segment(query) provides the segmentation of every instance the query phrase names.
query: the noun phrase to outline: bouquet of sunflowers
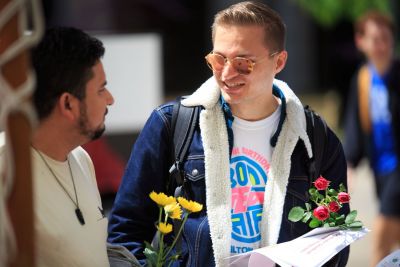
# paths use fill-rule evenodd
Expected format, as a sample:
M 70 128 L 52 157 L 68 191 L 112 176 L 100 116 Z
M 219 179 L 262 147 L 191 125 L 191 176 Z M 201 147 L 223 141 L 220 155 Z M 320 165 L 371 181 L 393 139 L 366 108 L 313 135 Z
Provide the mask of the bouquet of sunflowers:
M 180 255 L 176 253 L 175 254 L 171 253 L 176 243 L 180 237 L 184 225 L 189 215 L 189 214 L 201 211 L 203 206 L 197 202 L 188 200 L 182 197 L 175 198 L 175 197 L 165 195 L 164 193 L 157 193 L 153 191 L 150 194 L 150 198 L 155 202 L 156 202 L 159 208 L 159 217 L 156 223 L 157 232 L 156 235 L 157 243 L 153 245 L 145 241 L 146 248 L 145 248 L 144 252 L 147 262 L 147 266 L 152 267 L 170 266 L 174 261 L 178 260 Z M 173 225 L 170 223 L 172 219 L 182 221 L 170 246 L 164 243 L 164 236 L 170 234 L 173 230 Z

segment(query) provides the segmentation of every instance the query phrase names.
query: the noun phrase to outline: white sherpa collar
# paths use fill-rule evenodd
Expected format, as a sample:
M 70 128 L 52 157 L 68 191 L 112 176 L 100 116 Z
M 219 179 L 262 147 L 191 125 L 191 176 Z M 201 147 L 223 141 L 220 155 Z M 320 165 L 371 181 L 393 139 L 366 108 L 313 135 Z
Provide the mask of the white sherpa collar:
M 190 96 L 181 102 L 184 106 L 200 105 L 204 107 L 200 114 L 200 125 L 205 157 L 205 176 L 206 190 L 207 212 L 216 266 L 224 266 L 224 259 L 230 256 L 231 233 L 232 229 L 231 222 L 231 192 L 229 176 L 229 146 L 226 125 L 223 112 L 219 104 L 220 90 L 213 76 L 203 84 Z M 265 192 L 263 216 L 261 224 L 262 236 L 262 247 L 277 243 L 279 234 L 287 185 L 291 166 L 290 157 L 299 138 L 303 140 L 306 146 L 308 154 L 312 156 L 311 145 L 306 132 L 306 122 L 302 104 L 285 82 L 274 80 L 274 84 L 282 91 L 286 99 L 286 116 L 273 153 Z

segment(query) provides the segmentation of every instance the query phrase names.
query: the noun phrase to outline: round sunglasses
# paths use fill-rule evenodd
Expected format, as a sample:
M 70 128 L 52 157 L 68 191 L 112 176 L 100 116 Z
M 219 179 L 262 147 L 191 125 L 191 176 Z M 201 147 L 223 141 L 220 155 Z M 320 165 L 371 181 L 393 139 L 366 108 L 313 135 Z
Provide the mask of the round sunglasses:
M 222 70 L 227 62 L 229 62 L 236 72 L 243 75 L 248 75 L 253 71 L 254 67 L 257 62 L 261 61 L 261 58 L 260 60 L 256 62 L 248 58 L 242 57 L 237 57 L 230 59 L 219 54 L 212 52 L 210 52 L 205 58 L 208 66 L 209 66 L 211 70 L 216 71 L 222 71 Z M 275 52 L 270 54 L 269 53 L 268 57 L 272 57 L 280 52 Z

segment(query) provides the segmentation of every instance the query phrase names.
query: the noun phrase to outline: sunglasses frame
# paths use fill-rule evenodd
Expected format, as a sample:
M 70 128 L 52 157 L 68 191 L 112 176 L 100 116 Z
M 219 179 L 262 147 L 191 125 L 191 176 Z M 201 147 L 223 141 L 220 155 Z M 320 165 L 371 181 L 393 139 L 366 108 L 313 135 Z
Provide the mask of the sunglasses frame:
M 239 57 L 229 58 L 217 53 L 215 53 L 212 51 L 205 56 L 206 62 L 209 68 L 213 71 L 217 71 L 219 70 L 214 70 L 211 63 L 210 63 L 208 58 L 211 56 L 216 55 L 220 56 L 224 59 L 224 63 L 223 67 L 225 66 L 228 61 L 233 67 L 233 60 L 238 59 L 244 60 L 248 62 L 249 62 L 248 69 L 248 73 L 244 73 L 239 70 L 236 68 L 234 68 L 236 72 L 237 72 L 241 75 L 247 75 L 251 74 L 254 69 L 254 66 L 263 59 L 264 58 L 262 58 L 256 62 L 254 60 L 244 57 Z M 276 51 L 268 55 L 268 58 L 272 57 L 279 53 L 280 52 Z

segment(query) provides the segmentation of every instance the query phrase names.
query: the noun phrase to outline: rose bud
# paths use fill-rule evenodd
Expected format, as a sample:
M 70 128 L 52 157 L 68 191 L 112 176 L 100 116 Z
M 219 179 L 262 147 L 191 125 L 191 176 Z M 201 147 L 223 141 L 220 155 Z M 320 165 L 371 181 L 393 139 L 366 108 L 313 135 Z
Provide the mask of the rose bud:
M 327 180 L 321 176 L 314 182 L 314 184 L 318 191 L 319 190 L 325 190 L 329 185 L 330 181 Z
M 348 193 L 344 192 L 340 192 L 338 195 L 338 199 L 340 203 L 348 203 L 350 200 L 350 195 Z
M 329 210 L 329 211 L 333 212 L 337 212 L 340 208 L 340 205 L 335 201 L 331 201 L 333 202 L 330 202 L 328 206 Z
M 321 221 L 323 221 L 329 218 L 329 211 L 327 207 L 325 206 L 318 206 L 313 212 L 314 217 Z

